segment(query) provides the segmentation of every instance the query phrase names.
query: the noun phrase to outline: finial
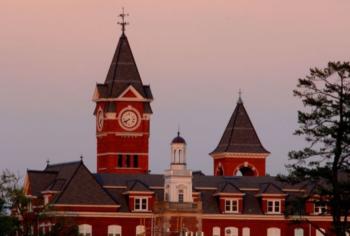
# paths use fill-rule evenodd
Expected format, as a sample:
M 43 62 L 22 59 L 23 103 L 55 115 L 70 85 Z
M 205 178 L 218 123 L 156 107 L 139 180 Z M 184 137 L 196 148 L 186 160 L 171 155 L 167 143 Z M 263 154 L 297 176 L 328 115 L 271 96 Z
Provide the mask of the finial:
M 178 136 L 180 136 L 180 125 L 178 125 L 177 137 Z
M 84 159 L 83 155 L 80 155 L 80 159 L 82 163 L 83 161 L 83 157 Z
M 240 88 L 238 94 L 239 92 L 239 94 L 238 102 L 236 103 L 243 103 L 242 99 L 241 95 L 242 97 L 242 92 Z
M 119 14 L 120 19 L 121 17 L 121 22 L 118 22 L 118 24 L 122 26 L 122 31 L 123 35 L 125 31 L 125 26 L 128 25 L 129 25 L 129 23 L 125 21 L 125 17 L 129 16 L 129 14 L 126 14 L 124 11 L 124 7 L 122 7 L 122 12 L 123 13 Z
M 48 165 L 49 167 L 50 161 L 48 158 L 46 161 L 47 167 Z

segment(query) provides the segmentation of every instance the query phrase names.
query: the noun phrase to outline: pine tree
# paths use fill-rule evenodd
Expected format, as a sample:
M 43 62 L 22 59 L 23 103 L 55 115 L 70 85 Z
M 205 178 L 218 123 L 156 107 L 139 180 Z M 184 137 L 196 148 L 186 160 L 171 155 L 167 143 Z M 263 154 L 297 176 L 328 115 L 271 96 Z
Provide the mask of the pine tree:
M 297 151 L 291 151 L 288 156 L 292 163 L 287 166 L 290 172 L 289 177 L 295 181 L 299 182 L 304 181 L 318 181 L 318 193 L 325 198 L 328 205 L 333 219 L 333 227 L 332 229 L 337 236 L 345 236 L 349 229 L 347 217 L 349 214 L 350 200 L 349 202 L 350 190 L 349 186 L 350 176 L 350 66 L 349 62 L 329 62 L 327 67 L 323 69 L 314 68 L 310 70 L 310 74 L 305 77 L 298 80 L 297 88 L 293 91 L 295 96 L 302 100 L 304 107 L 304 111 L 298 111 L 298 120 L 299 128 L 295 131 L 295 135 L 304 136 L 308 145 L 304 149 Z

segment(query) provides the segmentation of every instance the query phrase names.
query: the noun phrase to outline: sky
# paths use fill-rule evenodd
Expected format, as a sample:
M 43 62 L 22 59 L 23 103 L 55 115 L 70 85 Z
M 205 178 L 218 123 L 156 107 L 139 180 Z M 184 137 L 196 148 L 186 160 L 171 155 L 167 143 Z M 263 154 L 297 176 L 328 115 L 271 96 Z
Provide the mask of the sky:
M 24 177 L 26 169 L 44 169 L 47 160 L 53 163 L 79 160 L 80 155 L 84 155 L 84 162 L 94 173 L 96 169 L 96 151 L 94 105 L 91 99 L 96 84 L 104 81 L 121 31 L 117 17 L 123 6 L 129 15 L 127 33 L 143 82 L 150 85 L 155 99 L 152 103 L 154 113 L 151 119 L 150 166 L 152 173 L 162 173 L 170 164 L 170 143 L 180 125 L 182 135 L 187 141 L 188 167 L 209 174 L 213 173 L 212 158 L 208 155 L 217 145 L 237 102 L 239 89 L 242 89 L 242 99 L 264 147 L 272 153 L 267 160 L 267 174 L 287 173 L 284 165 L 288 163 L 288 152 L 305 146 L 303 138 L 293 136 L 293 132 L 297 127 L 297 110 L 302 108 L 301 102 L 291 94 L 299 79 L 307 75 L 310 67 L 325 67 L 328 61 L 350 61 L 350 0 L 296 0 L 292 1 L 270 0 L 185 0 L 172 1 L 156 0 L 73 0 L 0 0 L 0 161 L 0 170 L 8 169 Z

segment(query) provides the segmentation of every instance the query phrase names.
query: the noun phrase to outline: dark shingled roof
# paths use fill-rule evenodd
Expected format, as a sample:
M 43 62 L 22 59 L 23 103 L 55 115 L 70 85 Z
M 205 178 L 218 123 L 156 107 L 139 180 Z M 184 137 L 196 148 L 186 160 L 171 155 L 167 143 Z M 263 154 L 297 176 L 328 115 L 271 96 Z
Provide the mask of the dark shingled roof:
M 218 193 L 242 193 L 234 184 L 227 182 L 225 182 L 225 183 L 221 185 L 218 191 Z
M 114 98 L 119 96 L 125 89 L 131 85 L 145 98 L 150 99 L 154 99 L 150 87 L 147 85 L 143 85 L 138 69 L 128 40 L 125 34 L 123 33 L 120 38 L 114 55 L 104 84 L 98 84 L 97 87 L 100 97 L 106 98 Z
M 281 188 L 272 183 L 265 183 L 260 186 L 260 190 L 259 193 L 262 194 L 281 194 L 285 193 L 281 190 Z
M 178 132 L 176 137 L 173 139 L 171 143 L 174 144 L 178 143 L 179 144 L 186 144 L 186 143 L 185 139 L 180 136 L 180 132 Z
M 214 151 L 211 154 L 230 152 L 237 153 L 269 153 L 262 145 L 254 128 L 241 99 L 240 98 L 233 113 L 218 145 Z
M 82 161 L 47 166 L 44 171 L 28 171 L 30 185 L 35 196 L 41 196 L 40 192 L 44 190 L 56 190 L 60 191 L 54 197 L 52 203 L 69 204 L 98 205 L 120 205 L 119 212 L 130 212 L 127 191 L 147 192 L 152 191 L 156 201 L 164 201 L 164 176 L 160 174 L 103 174 L 105 173 L 92 174 L 85 166 Z M 243 193 L 243 214 L 263 214 L 261 209 L 260 194 L 286 194 L 287 199 L 305 194 L 298 190 L 308 188 L 305 186 L 293 185 L 279 181 L 277 177 L 265 176 L 254 177 L 252 176 L 208 176 L 201 173 L 194 172 L 193 179 L 193 186 L 194 192 L 200 193 L 200 198 L 203 203 L 203 213 L 212 214 L 218 214 L 220 211 L 219 197 L 217 193 Z
M 120 38 L 116 49 L 108 72 L 104 84 L 97 84 L 96 87 L 100 98 L 118 98 L 130 85 L 145 99 L 149 99 L 144 102 L 144 113 L 148 114 L 152 114 L 152 110 L 150 105 L 150 101 L 154 99 L 149 85 L 143 85 L 131 48 L 125 33 L 123 33 Z M 104 112 L 116 112 L 115 102 L 108 102 L 104 108 Z M 96 111 L 93 113 L 96 114 Z
M 39 196 L 41 192 L 42 191 L 46 190 L 50 184 L 54 181 L 57 175 L 57 172 L 55 171 L 44 171 L 28 170 L 27 172 L 29 180 L 31 193 L 34 196 Z
M 127 183 L 128 186 L 128 190 L 131 191 L 143 192 L 147 192 L 151 191 L 148 186 L 139 180 L 133 180 Z
M 59 204 L 84 204 L 89 205 L 89 204 L 93 205 L 97 204 L 98 205 L 102 204 L 111 205 L 118 204 L 112 197 L 112 196 L 103 189 L 99 184 L 94 177 L 86 167 L 82 163 L 76 170 L 69 181 L 69 182 L 61 192 L 55 199 L 54 203 Z

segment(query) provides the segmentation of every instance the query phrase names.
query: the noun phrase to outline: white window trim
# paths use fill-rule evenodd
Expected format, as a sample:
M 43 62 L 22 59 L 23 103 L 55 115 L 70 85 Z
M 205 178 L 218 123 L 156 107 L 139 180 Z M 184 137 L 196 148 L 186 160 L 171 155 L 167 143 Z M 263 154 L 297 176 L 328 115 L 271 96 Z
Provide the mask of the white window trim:
M 267 200 L 266 203 L 266 210 L 267 214 L 281 214 L 281 200 Z M 272 202 L 272 211 L 269 211 L 269 202 Z M 279 211 L 275 211 L 276 205 L 277 201 L 279 205 Z
M 121 236 L 122 234 L 122 226 L 120 225 L 108 225 L 108 234 L 107 234 L 108 236 L 111 235 L 115 236 L 117 235 Z
M 212 229 L 212 236 L 220 236 L 221 234 L 221 228 L 218 226 L 214 226 Z
M 91 236 L 92 234 L 92 225 L 86 224 L 80 224 L 78 227 L 78 235 L 80 236 L 80 235 L 84 236 L 89 235 Z
M 146 212 L 149 211 L 149 197 L 134 197 L 134 211 L 142 212 Z M 146 199 L 146 209 L 142 209 L 142 200 L 145 199 Z M 139 200 L 140 202 L 140 206 L 139 210 L 137 207 L 136 209 L 136 201 Z
M 243 227 L 242 230 L 242 236 L 250 236 L 250 228 L 248 227 Z
M 239 211 L 239 200 L 235 198 L 228 198 L 224 199 L 224 212 L 227 213 L 238 213 Z M 226 210 L 226 201 L 229 201 L 230 203 L 230 210 Z M 232 201 L 233 203 L 235 200 L 237 208 L 238 209 L 234 210 L 232 209 L 233 207 Z
M 146 229 L 145 225 L 137 225 L 136 228 L 136 236 L 142 235 L 146 235 Z
M 327 204 L 323 204 L 325 205 L 321 207 L 319 205 L 317 208 L 316 204 L 320 202 L 314 202 L 313 207 L 314 205 L 314 214 L 317 215 L 326 214 L 328 209 L 327 206 Z M 324 209 L 324 212 L 321 210 Z

